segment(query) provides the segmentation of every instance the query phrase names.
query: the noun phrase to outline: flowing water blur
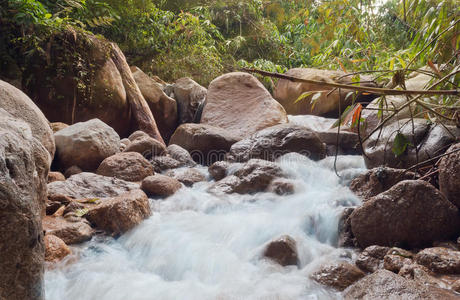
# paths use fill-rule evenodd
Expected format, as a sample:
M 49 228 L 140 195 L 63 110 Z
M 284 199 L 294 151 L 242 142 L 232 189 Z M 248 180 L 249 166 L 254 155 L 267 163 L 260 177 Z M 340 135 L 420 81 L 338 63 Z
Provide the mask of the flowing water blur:
M 153 216 L 136 228 L 118 239 L 97 238 L 81 246 L 81 258 L 75 263 L 62 265 L 46 272 L 46 294 L 48 300 L 115 300 L 222 299 L 324 299 L 339 298 L 340 294 L 320 286 L 309 279 L 309 275 L 320 263 L 351 255 L 349 250 L 336 248 L 338 219 L 342 207 L 359 204 L 358 200 L 345 185 L 353 177 L 363 172 L 365 168 L 363 158 L 356 156 L 338 156 L 337 167 L 341 178 L 336 177 L 333 167 L 335 158 L 328 158 L 317 163 L 295 154 L 288 154 L 278 161 L 283 170 L 296 180 L 296 193 L 288 196 L 279 196 L 269 193 L 261 193 L 254 195 L 233 195 L 217 196 L 207 193 L 206 189 L 213 182 L 199 183 L 190 188 L 183 188 L 173 196 L 165 200 L 152 200 Z M 261 257 L 265 246 L 272 240 L 287 234 L 296 240 L 300 263 L 298 267 L 281 267 Z

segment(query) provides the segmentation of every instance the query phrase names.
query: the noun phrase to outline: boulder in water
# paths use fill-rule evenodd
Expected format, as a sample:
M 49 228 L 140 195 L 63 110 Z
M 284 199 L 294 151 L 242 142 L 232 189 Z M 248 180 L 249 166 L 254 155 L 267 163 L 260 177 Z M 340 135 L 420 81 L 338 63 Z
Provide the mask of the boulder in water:
M 107 158 L 102 162 L 97 170 L 97 174 L 104 176 L 110 177 L 114 177 L 120 179 L 132 182 L 137 182 L 141 181 L 146 177 L 154 174 L 153 167 L 147 159 L 146 159 L 140 154 L 136 152 L 124 152 L 113 155 Z
M 297 265 L 298 263 L 298 258 L 296 242 L 294 239 L 289 236 L 281 236 L 281 237 L 269 243 L 266 248 L 264 252 L 264 257 L 268 258 L 282 266 Z
M 274 160 L 285 154 L 293 152 L 299 153 L 308 157 L 313 160 L 318 160 L 326 157 L 326 146 L 320 139 L 317 134 L 305 127 L 291 124 L 283 124 L 267 128 L 256 133 L 251 136 L 232 145 L 228 158 L 230 161 L 243 162 L 253 158 L 269 160 Z
M 365 273 L 355 266 L 349 263 L 345 262 L 336 262 L 321 266 L 319 270 L 315 272 L 311 275 L 311 278 L 323 285 L 331 287 L 341 291 L 343 290 L 365 276 Z
M 144 219 L 148 218 L 151 214 L 148 198 L 146 194 L 141 190 L 134 190 L 113 198 L 101 199 L 95 207 L 91 207 L 86 217 L 90 222 L 98 228 L 106 231 L 115 235 L 122 234 L 140 224 Z
M 81 218 L 77 221 L 73 220 L 68 220 L 63 217 L 45 216 L 42 223 L 45 234 L 49 235 L 48 234 L 56 236 L 62 240 L 67 244 L 76 244 L 84 242 L 90 240 L 94 232 L 93 230 L 86 220 Z
M 233 133 L 224 129 L 205 124 L 182 124 L 175 132 L 171 138 L 170 143 L 178 145 L 187 150 L 195 161 L 204 165 L 210 165 L 216 161 L 223 160 L 232 145 L 241 139 Z
M 45 235 L 44 239 L 45 245 L 45 261 L 55 263 L 60 261 L 70 254 L 71 254 L 71 250 L 63 240 L 54 235 L 48 234 L 49 235 Z
M 177 179 L 167 176 L 159 174 L 154 174 L 156 175 L 147 177 L 142 181 L 141 188 L 146 194 L 150 196 L 154 196 L 167 197 L 172 195 L 182 187 L 182 184 Z
M 178 169 L 167 171 L 166 175 L 175 179 L 182 183 L 186 186 L 191 186 L 196 183 L 199 182 L 206 181 L 206 178 L 204 174 L 198 170 L 193 168 L 180 168 L 182 169 Z
M 390 189 L 371 198 L 361 206 L 355 209 L 350 218 L 353 233 L 361 247 L 366 247 L 372 245 L 390 246 L 417 247 L 430 244 L 438 240 L 442 240 L 457 237 L 460 229 L 460 221 L 457 208 L 453 205 L 435 188 L 427 182 L 418 180 L 406 180 L 399 183 Z

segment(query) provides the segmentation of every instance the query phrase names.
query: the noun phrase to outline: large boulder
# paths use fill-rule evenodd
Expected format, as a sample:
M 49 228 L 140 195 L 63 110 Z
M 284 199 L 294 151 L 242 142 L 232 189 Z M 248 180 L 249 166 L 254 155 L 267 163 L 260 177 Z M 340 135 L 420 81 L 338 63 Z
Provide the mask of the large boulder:
M 140 185 L 133 183 L 127 182 L 123 180 L 115 178 L 103 176 L 91 173 L 84 172 L 72 176 L 65 181 L 59 181 L 48 184 L 48 197 L 53 198 L 65 196 L 75 199 L 85 199 L 113 197 L 117 196 L 132 190 L 138 189 Z
M 27 93 L 43 112 L 49 121 L 71 124 L 97 118 L 112 127 L 123 137 L 130 132 L 131 120 L 130 107 L 121 75 L 110 55 L 112 49 L 110 43 L 102 38 L 86 33 L 67 30 L 52 36 L 52 40 L 48 41 L 47 56 L 36 55 L 31 61 L 33 62 L 24 73 L 23 84 Z
M 276 102 L 262 84 L 253 76 L 246 73 L 236 72 L 223 75 L 213 80 L 209 86 L 206 102 L 201 119 L 201 123 L 223 128 L 230 131 L 237 136 L 246 137 L 262 129 L 279 124 L 287 123 L 287 117 L 286 113 L 280 104 Z
M 179 78 L 172 86 L 173 94 L 174 94 L 173 98 L 175 98 L 177 103 L 178 114 L 179 120 L 179 124 L 188 123 L 192 123 L 199 120 L 198 116 L 200 107 L 205 100 L 207 92 L 206 88 L 203 87 L 190 78 Z
M 195 124 L 189 123 L 187 124 L 182 124 L 175 132 L 171 138 L 170 144 L 176 144 L 187 150 L 195 161 L 205 165 L 210 165 L 216 161 L 223 160 L 232 145 L 241 139 L 241 138 L 231 132 L 221 128 L 205 124 Z
M 140 190 L 134 190 L 116 197 L 107 199 L 102 199 L 96 207 L 91 208 L 85 217 L 94 225 L 98 228 L 115 235 L 121 234 L 133 228 L 151 215 L 148 198 L 144 192 Z
M 37 138 L 49 152 L 52 158 L 54 157 L 55 147 L 54 137 L 48 121 L 44 115 L 28 96 L 20 90 L 6 82 L 0 80 L 0 107 L 9 113 L 14 117 L 25 121 L 30 127 L 35 138 Z
M 55 137 L 57 150 L 56 157 L 60 167 L 64 170 L 74 165 L 79 167 L 85 171 L 92 171 L 97 169 L 99 165 L 104 159 L 117 153 L 120 151 L 120 139 L 117 133 L 110 127 L 98 119 L 93 119 L 88 121 L 74 124 L 55 133 Z
M 389 246 L 416 247 L 430 244 L 435 241 L 456 237 L 460 228 L 460 221 L 457 208 L 448 201 L 436 188 L 424 181 L 416 180 L 406 180 L 399 183 L 390 189 L 371 198 L 353 212 L 350 217 L 351 221 L 352 231 L 360 246 L 364 248 L 372 245 Z
M 48 152 L 39 140 L 35 138 L 29 125 L 22 120 L 15 118 L 0 107 L 0 234 L 1 238 L 0 245 L 0 299 L 26 299 L 43 300 L 44 248 L 43 234 L 41 223 L 45 207 L 47 177 L 50 164 L 50 156 Z
M 378 271 L 361 279 L 346 289 L 343 294 L 344 299 L 349 300 L 367 299 L 371 300 L 384 299 L 403 299 L 407 300 L 430 299 L 434 300 L 441 299 L 459 299 L 456 295 L 446 290 L 443 290 L 433 287 L 426 286 L 415 281 L 406 279 L 394 273 L 387 270 L 378 270 Z
M 339 113 L 339 107 L 343 110 L 352 103 L 354 97 L 346 95 L 352 90 L 344 89 L 338 89 L 320 84 L 315 84 L 300 82 L 294 82 L 284 79 L 280 79 L 277 84 L 274 91 L 274 97 L 285 109 L 288 114 L 295 115 L 301 115 L 310 114 L 320 116 L 329 116 L 338 117 Z M 342 71 L 323 70 L 307 68 L 293 68 L 284 74 L 298 78 L 319 81 L 327 83 L 351 84 L 353 76 L 346 76 Z M 320 97 L 316 100 L 314 106 L 311 102 L 313 95 L 306 97 L 300 101 L 295 101 L 304 93 L 313 92 L 323 91 Z M 368 102 L 375 97 L 371 95 L 364 95 L 359 92 L 355 100 L 356 102 Z M 376 87 L 375 83 L 371 82 L 369 78 L 361 76 L 361 86 L 367 86 Z
M 154 173 L 153 167 L 147 159 L 146 159 L 140 154 L 136 152 L 124 152 L 113 155 L 107 158 L 102 162 L 97 170 L 97 174 L 110 177 L 113 177 L 124 180 L 134 182 L 142 181 L 145 177 L 153 175 Z
M 162 89 L 162 85 L 150 77 L 137 67 L 132 66 L 131 69 L 133 76 L 153 115 L 163 138 L 168 141 L 177 126 L 178 120 L 177 105 L 175 100 L 164 93 Z
M 291 124 L 282 124 L 267 128 L 256 133 L 251 136 L 232 145 L 228 158 L 231 161 L 243 162 L 253 158 L 258 158 L 268 160 L 274 160 L 283 155 L 292 152 L 296 152 L 304 155 L 313 160 L 318 160 L 326 157 L 326 146 L 320 139 L 317 134 L 305 127 Z
M 458 151 L 447 156 L 443 157 L 439 165 L 439 187 L 441 192 L 445 195 L 447 199 L 455 205 L 460 208 L 460 147 L 460 143 L 451 146 L 446 152 L 448 153 Z

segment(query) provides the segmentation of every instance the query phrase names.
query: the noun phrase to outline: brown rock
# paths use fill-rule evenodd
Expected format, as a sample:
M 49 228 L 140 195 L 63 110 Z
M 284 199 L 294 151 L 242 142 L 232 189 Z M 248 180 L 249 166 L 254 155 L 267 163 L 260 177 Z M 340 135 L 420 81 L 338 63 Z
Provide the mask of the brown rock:
M 399 273 L 400 270 L 406 265 L 411 265 L 413 260 L 405 256 L 402 256 L 398 254 L 391 254 L 391 250 L 390 249 L 390 253 L 385 256 L 384 259 L 384 268 L 395 273 Z
M 120 142 L 120 151 L 122 152 L 128 147 L 131 142 L 128 138 L 123 138 L 125 139 L 121 139 Z
M 8 113 L 15 118 L 22 120 L 30 126 L 33 136 L 39 140 L 49 153 L 52 159 L 55 153 L 55 143 L 53 133 L 45 116 L 33 101 L 23 92 L 15 87 L 4 81 L 0 80 L 0 108 L 4 109 Z
M 374 272 L 383 267 L 384 258 L 390 249 L 389 247 L 385 247 L 379 246 L 373 245 L 375 246 L 370 246 L 364 249 L 360 254 L 357 259 L 355 263 L 359 268 L 367 272 Z
M 73 199 L 97 198 L 114 197 L 135 189 L 139 189 L 139 185 L 134 183 L 128 182 L 117 178 L 107 177 L 91 173 L 84 172 L 73 176 L 62 182 L 61 181 L 48 184 L 48 197 L 50 200 L 61 201 L 57 199 L 62 199 L 68 203 Z
M 133 228 L 151 215 L 148 198 L 144 192 L 140 190 L 134 190 L 116 197 L 101 200 L 99 204 L 95 207 L 90 209 L 86 217 L 88 220 L 98 228 L 114 234 L 115 235 L 121 234 Z
M 415 257 L 416 262 L 421 265 L 426 267 L 432 271 L 436 273 L 445 274 L 460 274 L 460 251 L 456 251 L 451 249 L 440 247 L 435 247 L 433 248 L 427 248 L 419 252 Z
M 38 56 L 34 57 L 33 63 L 24 73 L 32 76 L 34 80 L 28 80 L 24 77 L 25 89 L 29 95 L 33 95 L 32 99 L 51 122 L 60 122 L 71 124 L 97 118 L 110 126 L 122 136 L 128 134 L 131 125 L 130 108 L 121 76 L 115 64 L 109 55 L 111 47 L 108 41 L 90 34 L 68 30 L 55 35 L 50 43 L 47 59 Z M 73 67 L 75 52 L 82 58 L 82 66 L 78 68 Z M 63 70 L 62 76 L 56 76 L 56 70 Z M 84 68 L 85 72 L 76 71 Z
M 166 173 L 166 175 L 175 179 L 182 183 L 186 186 L 191 186 L 196 183 L 199 182 L 206 181 L 206 179 L 205 175 L 198 170 L 193 168 L 183 168 L 185 169 L 181 169 L 171 170 Z
M 451 288 L 452 288 L 452 290 L 458 293 L 460 293 L 460 279 L 458 280 L 456 280 L 453 284 Z
M 460 150 L 460 143 L 451 146 L 446 152 L 446 154 L 457 150 L 457 152 L 447 156 L 443 157 L 439 166 L 439 187 L 441 192 L 445 195 L 447 199 L 455 205 L 460 208 Z
M 139 153 L 135 152 L 122 152 L 124 153 L 119 153 L 105 159 L 98 168 L 97 173 L 104 176 L 113 177 L 124 180 L 133 182 L 140 181 L 146 177 L 154 174 L 153 168 L 151 164 Z
M 77 166 L 74 165 L 74 166 L 69 167 L 64 173 L 65 177 L 68 178 L 72 176 L 83 172 L 83 170 Z
M 403 299 L 407 300 L 430 299 L 434 300 L 441 299 L 457 299 L 459 298 L 447 290 L 443 290 L 421 284 L 404 278 L 387 270 L 379 270 L 374 273 L 367 276 L 358 281 L 346 289 L 343 294 L 344 299 L 348 300 L 367 299 Z
M 29 125 L 20 119 L 14 117 L 0 107 L 0 238 L 0 299 L 29 299 L 44 300 L 43 284 L 44 244 L 41 223 L 45 208 L 45 202 L 47 191 L 46 185 L 50 162 L 50 154 L 34 135 Z M 0 97 L 0 103 L 4 99 Z
M 264 252 L 264 256 L 283 266 L 294 265 L 298 265 L 298 257 L 296 243 L 294 239 L 289 236 L 281 236 L 281 237 L 269 243 Z
M 225 161 L 218 161 L 208 167 L 208 171 L 210 174 L 214 179 L 214 180 L 218 181 L 226 177 L 227 176 L 228 168 L 230 167 L 230 163 L 229 163 Z
M 287 123 L 287 116 L 285 111 L 281 105 L 276 101 L 259 81 L 253 76 L 246 73 L 236 72 L 223 75 L 213 80 L 209 86 L 206 102 L 201 119 L 201 123 L 223 128 L 231 132 L 237 136 L 246 137 L 262 129 L 279 124 Z
M 354 211 L 355 207 L 345 207 L 342 212 L 339 219 L 338 228 L 338 246 L 341 247 L 355 247 L 356 241 L 353 235 L 351 228 L 351 221 L 350 216 L 353 211 Z
M 145 136 L 140 136 L 130 142 L 124 150 L 124 152 L 136 152 L 142 154 L 145 158 L 150 158 L 153 156 L 159 156 L 165 154 L 166 150 L 166 146 L 161 143 L 153 138 L 145 134 Z
M 178 105 L 179 124 L 197 122 L 199 121 L 197 114 L 199 112 L 199 108 L 205 100 L 207 92 L 206 88 L 203 87 L 190 78 L 180 78 L 172 85 L 174 96 Z
M 268 160 L 274 160 L 285 154 L 293 152 L 299 153 L 308 157 L 313 160 L 318 160 L 324 158 L 326 154 L 326 147 L 316 134 L 303 126 L 288 124 L 283 124 L 264 129 L 247 138 L 236 143 L 231 148 L 228 157 L 230 161 L 244 162 L 252 158 L 258 158 Z
M 152 196 L 156 196 L 167 197 L 172 195 L 182 187 L 182 185 L 177 179 L 166 176 L 159 174 L 155 174 L 157 175 L 147 177 L 142 181 L 141 188 L 147 195 Z
M 55 235 L 61 239 L 67 244 L 76 244 L 84 242 L 91 239 L 94 232 L 93 230 L 84 218 L 77 222 L 73 222 L 69 221 L 62 217 L 45 216 L 42 223 L 45 234 Z
M 89 121 L 78 123 L 72 125 L 55 133 L 56 147 L 57 149 L 56 158 L 61 168 L 66 169 L 75 165 L 86 171 L 91 171 L 96 170 L 100 163 L 106 158 L 119 152 L 120 146 L 120 139 L 117 133 L 110 127 L 98 119 L 93 119 Z
M 220 194 L 227 194 L 234 193 L 238 191 L 241 184 L 241 180 L 236 176 L 234 175 L 230 175 L 218 181 L 214 184 L 208 188 L 208 192 L 219 195 Z
M 66 179 L 64 175 L 62 173 L 58 172 L 49 172 L 48 175 L 48 183 L 50 183 L 56 181 L 65 181 Z
M 150 163 L 151 163 L 153 167 L 155 172 L 160 173 L 166 170 L 178 168 L 184 166 L 184 164 L 169 156 L 155 156 L 150 159 Z
M 346 262 L 340 262 L 336 263 L 333 263 L 322 266 L 320 269 L 311 275 L 311 278 L 323 285 L 331 287 L 341 291 L 343 290 L 365 276 L 365 273 L 356 267 Z
M 70 125 L 60 122 L 52 122 L 54 123 L 50 123 L 50 126 L 53 132 L 54 133 L 55 133 L 60 130 L 68 127 Z
M 241 139 L 233 133 L 220 128 L 205 124 L 182 124 L 175 132 L 171 138 L 170 144 L 176 144 L 187 150 L 195 161 L 204 165 L 209 165 L 215 162 L 215 161 L 224 160 L 226 154 L 232 145 Z
M 234 174 L 241 180 L 236 192 L 243 194 L 248 193 L 252 193 L 264 191 L 268 188 L 270 184 L 275 178 L 284 176 L 284 174 L 280 167 L 276 164 L 272 162 L 267 161 L 258 159 L 251 159 L 240 168 Z
M 346 97 L 350 90 L 345 89 L 335 90 L 331 87 L 318 84 L 313 84 L 301 82 L 292 82 L 288 80 L 282 79 L 277 82 L 274 92 L 274 98 L 282 104 L 288 114 L 297 115 L 313 114 L 319 116 L 330 116 L 337 117 L 339 113 L 339 106 L 343 111 L 353 101 L 353 97 Z M 299 78 L 331 83 L 352 84 L 352 76 L 346 76 L 342 77 L 345 73 L 338 71 L 313 69 L 309 68 L 295 68 L 289 70 L 286 75 Z M 314 107 L 311 103 L 313 94 L 300 101 L 295 102 L 304 92 L 325 91 L 317 101 L 316 99 Z M 361 102 L 368 102 L 376 96 L 359 94 L 354 101 Z M 362 76 L 360 81 L 366 81 L 360 84 L 366 86 L 376 87 L 375 83 L 371 82 L 371 78 Z
M 396 245 L 414 247 L 426 245 L 438 240 L 448 239 L 457 236 L 460 222 L 457 208 L 447 201 L 441 193 L 428 183 L 420 180 L 408 180 L 400 182 L 389 190 L 369 199 L 362 206 L 355 209 L 351 216 L 352 231 L 361 247 L 366 247 L 372 245 L 392 246 Z
M 178 145 L 174 144 L 170 144 L 167 148 L 167 151 L 170 156 L 174 159 L 178 161 L 184 166 L 194 167 L 196 164 L 187 150 Z
M 50 262 L 54 262 L 52 263 L 58 262 L 65 258 L 67 255 L 71 254 L 71 250 L 70 249 L 65 243 L 63 240 L 54 235 L 48 234 L 49 235 L 45 235 L 44 239 L 45 247 L 45 261 Z
M 358 196 L 365 201 L 366 200 L 383 192 L 386 191 L 401 181 L 407 180 L 416 179 L 415 173 L 411 172 L 407 172 L 403 169 L 396 169 L 383 167 L 379 167 L 370 170 L 354 179 L 353 180 L 350 185 L 350 189 Z
M 177 126 L 178 120 L 177 104 L 175 100 L 169 97 L 163 92 L 161 84 L 160 84 L 150 77 L 137 67 L 132 66 L 131 69 L 133 76 L 153 115 L 163 138 L 168 141 Z

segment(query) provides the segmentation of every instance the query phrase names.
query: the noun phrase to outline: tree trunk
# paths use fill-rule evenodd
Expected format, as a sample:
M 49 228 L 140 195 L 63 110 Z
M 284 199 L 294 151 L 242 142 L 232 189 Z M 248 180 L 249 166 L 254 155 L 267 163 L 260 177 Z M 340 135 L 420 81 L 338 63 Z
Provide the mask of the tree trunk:
M 152 113 L 137 84 L 134 79 L 128 64 L 127 65 L 126 58 L 116 43 L 112 43 L 112 51 L 111 56 L 122 78 L 123 84 L 125 88 L 128 102 L 135 120 L 137 122 L 138 128 L 162 143 L 165 144 L 163 139 L 159 131 Z

